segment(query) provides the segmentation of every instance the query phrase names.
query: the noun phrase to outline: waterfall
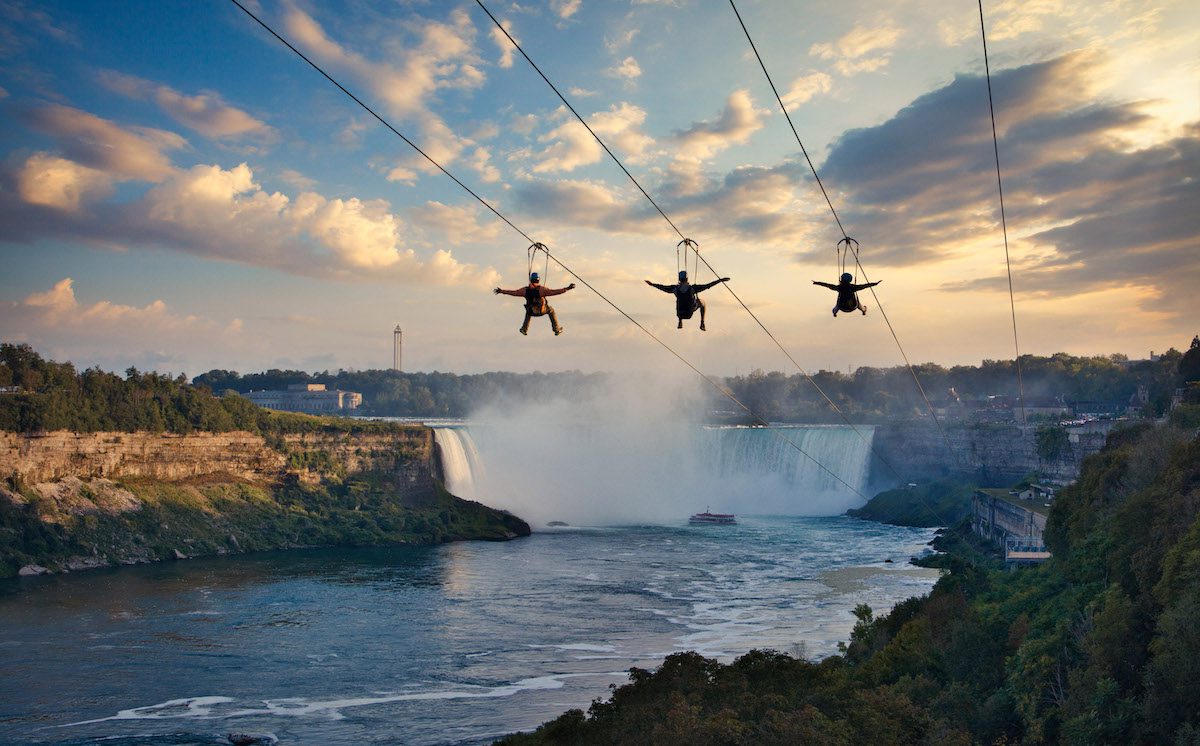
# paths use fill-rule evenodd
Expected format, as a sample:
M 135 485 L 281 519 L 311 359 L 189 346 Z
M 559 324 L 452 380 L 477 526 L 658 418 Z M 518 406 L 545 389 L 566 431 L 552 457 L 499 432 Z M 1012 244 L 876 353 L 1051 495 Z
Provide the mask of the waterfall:
M 434 428 L 448 489 L 455 495 L 511 510 L 537 526 L 554 519 L 589 525 L 672 521 L 709 507 L 718 512 L 806 515 L 834 515 L 863 503 L 858 493 L 867 493 L 874 426 L 860 426 L 857 430 L 843 426 L 702 427 L 681 422 L 640 423 L 635 427 L 593 422 L 546 422 L 514 428 L 500 421 L 470 426 Z
M 713 474 L 721 478 L 749 477 L 769 475 L 777 479 L 786 491 L 821 492 L 845 490 L 844 482 L 860 492 L 867 489 L 874 426 L 859 426 L 857 434 L 853 428 L 839 426 L 774 426 L 760 428 L 738 427 L 704 428 L 701 448 Z
M 433 431 L 435 440 L 441 452 L 441 464 L 447 490 L 458 497 L 474 500 L 480 499 L 477 484 L 486 477 L 482 460 L 469 431 L 464 427 L 434 427 Z

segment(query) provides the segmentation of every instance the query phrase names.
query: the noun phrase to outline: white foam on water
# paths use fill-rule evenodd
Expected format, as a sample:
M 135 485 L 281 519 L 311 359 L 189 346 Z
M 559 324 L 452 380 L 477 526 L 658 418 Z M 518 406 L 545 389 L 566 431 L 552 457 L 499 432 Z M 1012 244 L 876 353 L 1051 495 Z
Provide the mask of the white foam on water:
M 219 696 L 205 696 L 176 699 L 152 705 L 122 710 L 111 716 L 65 724 L 57 727 L 61 728 L 122 720 L 162 720 L 179 719 L 202 720 L 221 720 L 255 716 L 277 716 L 304 718 L 322 717 L 334 720 L 345 719 L 341 710 L 402 702 L 468 699 L 483 699 L 509 697 L 527 691 L 561 689 L 567 679 L 600 677 L 625 676 L 624 672 L 566 673 L 527 678 L 503 685 L 491 687 L 464 685 L 460 688 L 407 693 L 382 693 L 378 696 L 313 700 L 302 698 L 262 699 L 262 706 L 222 709 L 217 706 L 238 702 L 234 698 Z

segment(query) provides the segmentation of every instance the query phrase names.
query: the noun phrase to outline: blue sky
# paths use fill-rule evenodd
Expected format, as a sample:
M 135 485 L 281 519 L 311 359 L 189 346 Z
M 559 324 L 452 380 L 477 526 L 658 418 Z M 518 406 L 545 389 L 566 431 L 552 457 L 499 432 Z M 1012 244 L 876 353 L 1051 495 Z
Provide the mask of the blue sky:
M 228 2 L 20 2 L 0 1 L 0 114 L 5 134 L 0 162 L 0 338 L 30 343 L 48 356 L 119 370 L 131 365 L 193 375 L 211 369 L 387 367 L 393 325 L 405 327 L 405 368 L 426 370 L 647 370 L 680 365 L 583 287 L 553 301 L 568 332 L 555 339 L 544 321 L 520 337 L 521 302 L 489 291 L 523 284 L 526 243 Z M 1192 3 L 986 2 L 1022 350 L 1143 356 L 1190 340 L 1198 319 L 1200 108 L 1200 13 Z M 976 5 L 971 3 L 743 1 L 738 4 L 847 229 L 862 243 L 862 260 L 911 359 L 956 363 L 1011 357 L 1013 345 Z M 668 213 L 807 370 L 898 364 L 901 359 L 880 314 L 831 319 L 832 295 L 810 281 L 834 279 L 837 229 L 727 3 L 554 0 L 488 5 Z M 574 120 L 474 3 L 257 1 L 253 10 L 572 268 L 707 372 L 726 374 L 792 366 L 723 289 L 709 290 L 709 332 L 675 330 L 671 300 L 641 282 L 673 278 L 677 236 Z M 550 286 L 572 279 L 552 268 Z

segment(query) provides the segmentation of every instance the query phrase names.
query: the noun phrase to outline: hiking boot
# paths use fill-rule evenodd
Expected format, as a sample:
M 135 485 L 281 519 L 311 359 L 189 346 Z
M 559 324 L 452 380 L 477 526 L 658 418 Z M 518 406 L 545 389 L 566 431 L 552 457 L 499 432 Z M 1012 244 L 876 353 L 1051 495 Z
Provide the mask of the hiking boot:
M 527 328 L 519 328 L 519 333 L 523 335 L 527 335 L 529 333 L 528 332 Z
M 555 335 L 556 336 L 561 335 L 563 331 L 563 327 L 560 325 L 553 330 Z

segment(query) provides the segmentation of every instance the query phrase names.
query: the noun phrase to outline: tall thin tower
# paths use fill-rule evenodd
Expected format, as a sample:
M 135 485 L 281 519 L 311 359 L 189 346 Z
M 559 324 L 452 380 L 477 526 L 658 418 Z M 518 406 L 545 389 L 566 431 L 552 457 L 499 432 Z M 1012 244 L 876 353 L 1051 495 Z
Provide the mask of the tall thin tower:
M 393 357 L 393 370 L 399 372 L 402 370 L 402 328 L 398 325 L 394 328 L 393 337 L 394 342 Z

